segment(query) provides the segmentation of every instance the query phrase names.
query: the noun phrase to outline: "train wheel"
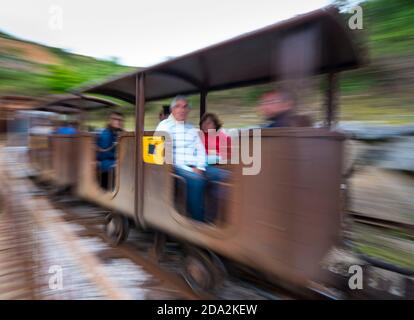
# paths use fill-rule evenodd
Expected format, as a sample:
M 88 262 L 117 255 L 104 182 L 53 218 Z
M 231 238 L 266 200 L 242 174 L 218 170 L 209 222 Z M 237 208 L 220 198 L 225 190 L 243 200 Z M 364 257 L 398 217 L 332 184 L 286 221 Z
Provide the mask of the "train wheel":
M 156 232 L 153 246 L 149 251 L 149 255 L 152 259 L 158 263 L 158 262 L 162 260 L 164 253 L 166 242 L 166 236 L 165 234 L 160 232 Z
M 211 260 L 214 266 L 214 274 L 216 286 L 217 287 L 222 284 L 227 277 L 227 271 L 223 263 L 219 257 L 212 252 L 210 250 L 209 253 Z
M 129 222 L 127 218 L 123 216 L 118 214 L 113 214 L 111 213 L 106 216 L 105 233 L 110 237 L 112 244 L 117 245 L 123 242 L 127 239 L 129 232 Z
M 184 278 L 194 292 L 198 294 L 213 293 L 221 284 L 225 278 L 225 274 L 226 274 L 224 266 L 218 258 L 218 257 L 209 252 L 205 252 L 194 248 L 190 249 L 184 260 Z

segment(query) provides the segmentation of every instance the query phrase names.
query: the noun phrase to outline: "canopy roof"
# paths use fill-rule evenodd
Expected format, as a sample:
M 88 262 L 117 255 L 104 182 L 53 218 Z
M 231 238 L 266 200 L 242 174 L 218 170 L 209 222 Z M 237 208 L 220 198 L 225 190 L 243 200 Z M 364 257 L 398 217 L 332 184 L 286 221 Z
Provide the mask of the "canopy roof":
M 95 97 L 80 95 L 57 95 L 51 96 L 47 99 L 47 102 L 35 108 L 40 111 L 46 111 L 58 113 L 77 113 L 83 110 L 86 111 L 92 111 L 97 109 L 111 107 L 115 105 L 113 102 L 103 99 Z
M 145 97 L 146 101 L 166 98 L 181 94 L 193 94 L 203 91 L 212 91 L 287 79 L 293 77 L 307 76 L 356 68 L 360 64 L 355 46 L 351 40 L 350 33 L 336 8 L 329 6 L 240 36 L 168 61 L 115 78 L 101 84 L 82 89 L 76 92 L 101 94 L 118 98 L 133 103 L 135 102 L 136 82 L 136 75 L 141 73 L 145 75 Z
M 35 106 L 39 104 L 42 100 L 38 98 L 26 96 L 8 95 L 6 96 L 0 96 L 0 110 L 11 110 L 15 111 L 22 110 L 29 110 L 34 109 Z

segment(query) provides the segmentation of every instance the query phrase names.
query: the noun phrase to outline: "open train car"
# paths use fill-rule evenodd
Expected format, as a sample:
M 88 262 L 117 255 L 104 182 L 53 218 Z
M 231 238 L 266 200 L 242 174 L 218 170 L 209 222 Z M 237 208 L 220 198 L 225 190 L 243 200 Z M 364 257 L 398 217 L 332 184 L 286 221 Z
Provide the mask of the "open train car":
M 75 192 L 77 196 L 88 201 L 95 203 L 112 211 L 134 220 L 135 214 L 134 200 L 135 194 L 135 179 L 134 175 L 135 169 L 135 133 L 121 133 L 118 137 L 116 145 L 117 151 L 117 157 L 115 173 L 113 177 L 114 183 L 114 188 L 107 190 L 102 188 L 99 183 L 97 176 L 96 153 L 97 155 L 96 138 L 94 134 L 86 133 L 80 133 L 78 139 L 79 147 L 78 160 L 79 168 L 78 166 L 79 174 Z M 124 230 L 114 237 L 115 242 L 118 242 L 125 238 L 128 230 Z M 124 219 L 123 223 L 128 225 L 128 221 Z
M 337 72 L 359 67 L 361 61 L 350 31 L 335 8 L 327 7 L 265 28 L 100 84 L 80 90 L 81 94 L 100 94 L 124 100 L 136 104 L 136 132 L 120 137 L 115 190 L 110 192 L 99 190 L 93 173 L 95 156 L 92 136 L 84 135 L 80 136 L 80 172 L 77 191 L 80 196 L 105 205 L 121 215 L 114 215 L 110 222 L 119 241 L 126 232 L 125 217 L 133 219 L 140 227 L 154 229 L 192 247 L 186 260 L 185 277 L 194 288 L 211 289 L 221 266 L 214 253 L 250 267 L 274 281 L 283 280 L 302 287 L 320 275 L 320 261 L 337 240 L 340 232 L 342 165 L 345 136 L 331 130 L 337 108 L 335 96 L 338 81 Z M 301 127 L 261 129 L 261 169 L 256 175 L 243 175 L 243 163 L 225 165 L 231 174 L 228 190 L 228 198 L 219 216 L 223 217 L 222 222 L 213 225 L 195 221 L 178 210 L 173 197 L 177 178 L 169 164 L 147 161 L 146 141 L 155 135 L 144 130 L 145 102 L 164 99 L 181 94 L 200 94 L 200 116 L 206 112 L 208 92 L 289 79 L 299 79 L 323 74 L 327 74 L 325 127 Z M 240 144 L 235 143 L 233 152 L 240 153 Z M 253 143 L 252 130 L 247 130 L 248 139 Z
M 29 142 L 29 160 L 32 166 L 36 171 L 38 176 L 42 181 L 46 181 L 59 188 L 75 187 L 79 179 L 78 156 L 79 134 L 55 134 L 49 115 L 49 126 L 47 130 L 35 130 L 31 132 Z M 102 108 L 114 106 L 114 103 L 103 99 L 92 97 L 68 95 L 62 96 L 54 96 L 47 99 L 48 101 L 37 107 L 36 110 L 46 112 L 56 115 L 75 115 L 82 121 L 82 113 Z

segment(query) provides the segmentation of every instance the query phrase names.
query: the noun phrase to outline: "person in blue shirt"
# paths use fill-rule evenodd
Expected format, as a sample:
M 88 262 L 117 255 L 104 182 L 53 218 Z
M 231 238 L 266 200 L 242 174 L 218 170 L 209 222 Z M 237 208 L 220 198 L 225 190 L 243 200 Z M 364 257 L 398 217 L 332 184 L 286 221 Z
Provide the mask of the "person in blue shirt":
M 59 124 L 61 125 L 53 132 L 56 134 L 65 135 L 69 135 L 78 133 L 77 129 L 69 122 L 63 121 Z
M 102 188 L 106 189 L 110 189 L 114 187 L 114 171 L 116 164 L 116 146 L 118 135 L 123 129 L 124 118 L 122 114 L 117 111 L 113 111 L 110 115 L 108 124 L 106 128 L 102 131 L 98 137 L 97 142 L 98 151 L 97 156 L 98 167 L 98 171 L 100 175 L 100 183 Z

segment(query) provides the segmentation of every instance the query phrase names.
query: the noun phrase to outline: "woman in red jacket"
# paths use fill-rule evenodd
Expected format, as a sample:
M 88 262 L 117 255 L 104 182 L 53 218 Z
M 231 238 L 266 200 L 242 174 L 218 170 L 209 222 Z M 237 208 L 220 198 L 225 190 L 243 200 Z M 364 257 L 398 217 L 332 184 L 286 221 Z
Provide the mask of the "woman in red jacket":
M 220 160 L 227 161 L 231 156 L 231 137 L 225 133 L 221 130 L 222 124 L 217 115 L 213 113 L 205 113 L 199 123 L 201 131 L 201 139 L 205 147 L 206 152 L 209 165 L 210 164 L 217 164 Z

